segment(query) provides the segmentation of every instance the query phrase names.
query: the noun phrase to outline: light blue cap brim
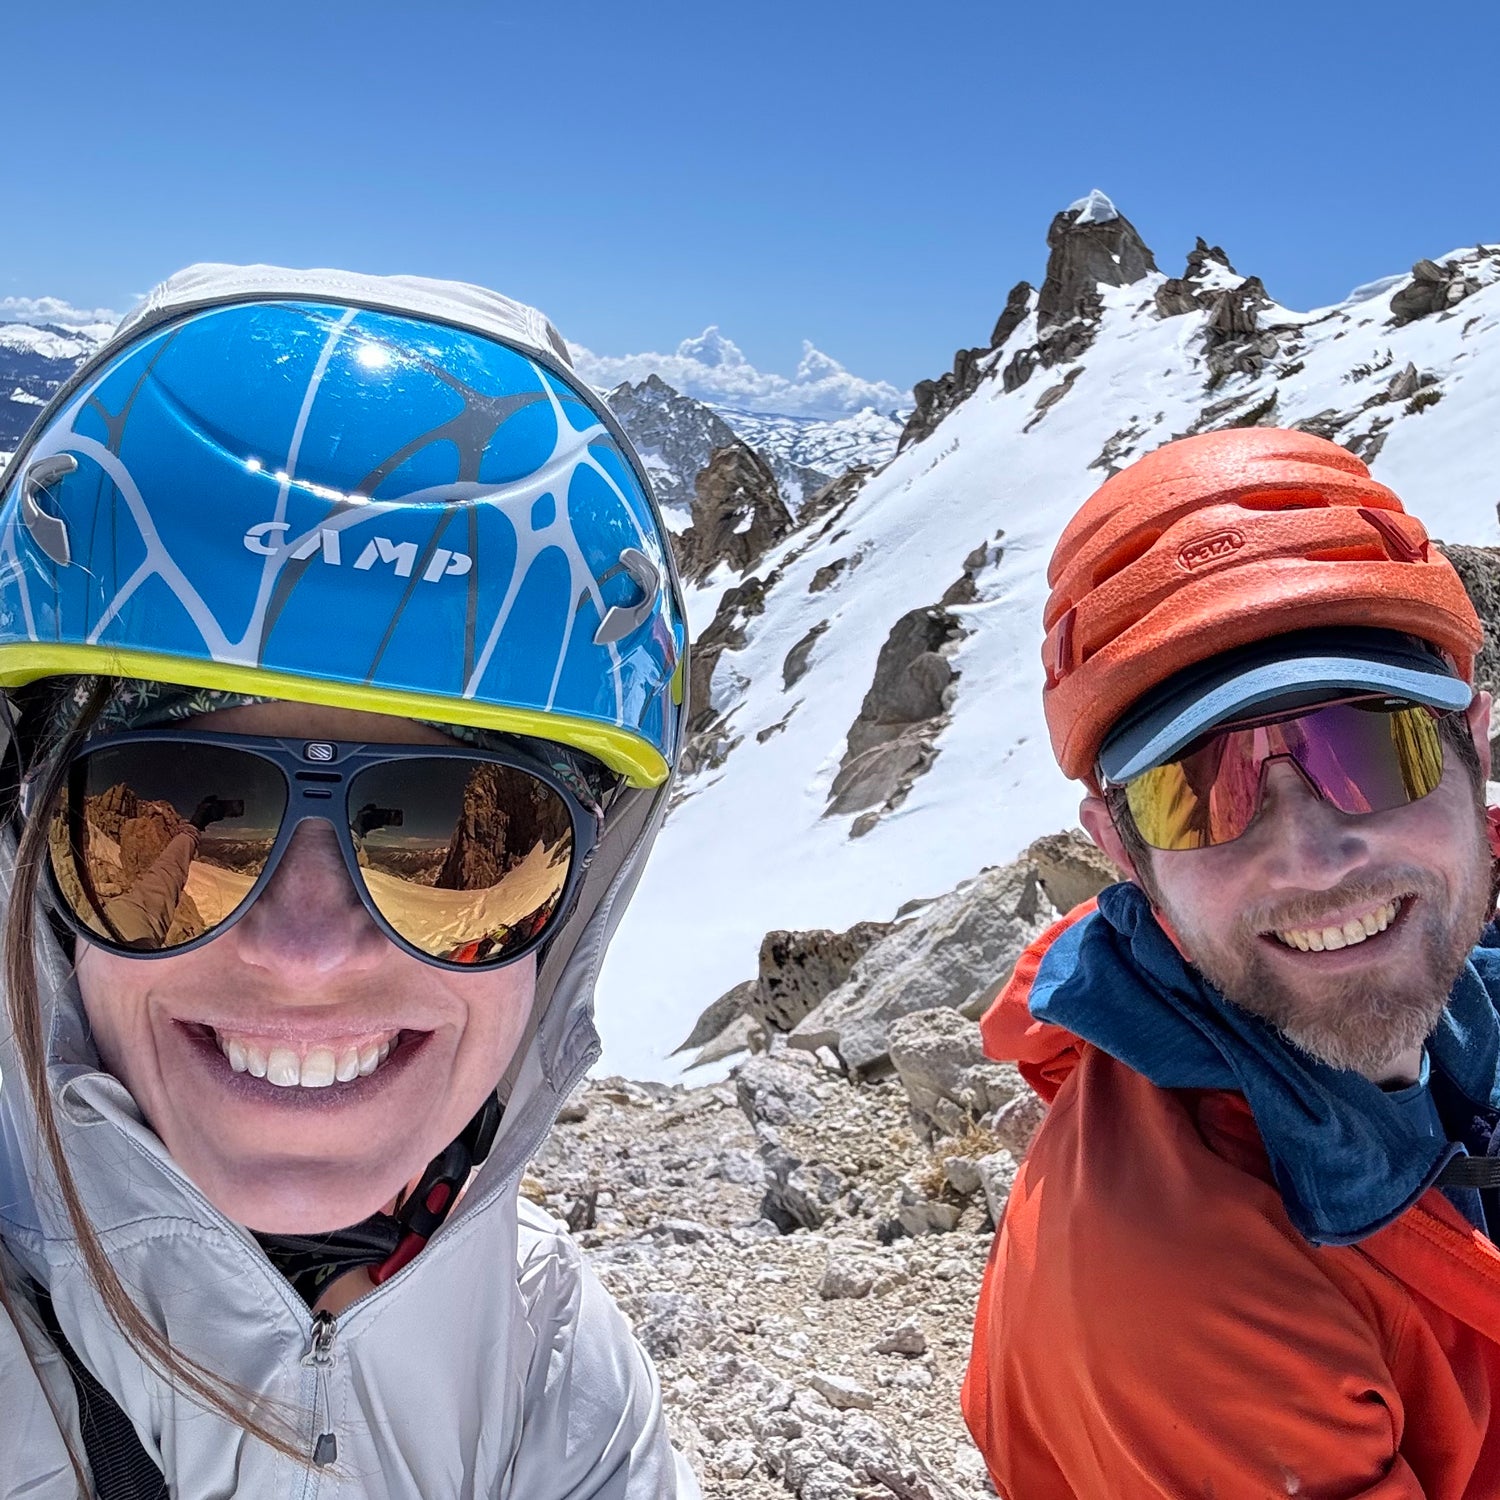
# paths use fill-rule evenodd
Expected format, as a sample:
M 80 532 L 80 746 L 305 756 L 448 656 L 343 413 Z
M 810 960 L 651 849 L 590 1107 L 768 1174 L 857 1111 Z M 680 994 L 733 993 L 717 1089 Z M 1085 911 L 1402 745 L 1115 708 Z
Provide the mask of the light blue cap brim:
M 1196 670 L 1193 682 L 1173 689 L 1174 679 L 1149 697 L 1148 706 L 1129 715 L 1107 739 L 1099 755 L 1099 770 L 1104 782 L 1119 785 L 1165 762 L 1215 725 L 1246 719 L 1263 710 L 1268 713 L 1325 702 L 1345 694 L 1373 693 L 1425 704 L 1440 710 L 1464 710 L 1473 699 L 1473 687 L 1447 670 L 1439 658 L 1405 645 L 1398 648 L 1381 646 L 1377 654 L 1282 655 L 1252 663 L 1236 652 L 1217 681 Z M 1386 632 L 1348 632 L 1349 637 Z

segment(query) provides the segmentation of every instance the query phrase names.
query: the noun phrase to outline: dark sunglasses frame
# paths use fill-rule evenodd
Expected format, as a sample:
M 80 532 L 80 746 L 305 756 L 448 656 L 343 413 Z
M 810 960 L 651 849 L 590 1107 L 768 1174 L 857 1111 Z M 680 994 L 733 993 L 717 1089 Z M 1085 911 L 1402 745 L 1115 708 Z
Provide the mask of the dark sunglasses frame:
M 1233 733 L 1274 726 L 1317 714 L 1331 708 L 1368 706 L 1373 710 L 1382 708 L 1391 713 L 1417 709 L 1432 719 L 1437 740 L 1439 781 L 1447 768 L 1447 754 L 1442 737 L 1441 723 L 1460 712 L 1378 694 L 1356 694 L 1312 705 L 1218 725 L 1197 738 L 1161 765 L 1174 765 L 1206 749 L 1214 740 Z M 1231 837 L 1184 848 L 1151 843 L 1128 799 L 1128 787 L 1152 772 L 1145 771 L 1125 782 L 1105 783 L 1106 790 L 1121 795 L 1141 842 L 1157 852 L 1196 852 L 1201 849 L 1223 847 L 1244 837 L 1259 819 L 1265 795 L 1265 781 L 1270 765 L 1282 761 L 1288 762 L 1313 795 L 1336 806 L 1292 752 L 1284 751 L 1265 756 L 1258 764 L 1256 806 L 1244 828 Z M 1409 806 L 1431 794 L 1432 789 L 1399 805 Z M 1346 813 L 1346 817 L 1369 814 Z
M 571 913 L 599 837 L 601 818 L 584 806 L 568 786 L 549 766 L 519 750 L 483 750 L 466 746 L 405 745 L 319 739 L 264 737 L 189 730 L 144 730 L 105 735 L 86 741 L 71 758 L 67 786 L 73 789 L 83 761 L 95 752 L 143 743 L 178 748 L 201 745 L 242 751 L 280 769 L 286 784 L 286 806 L 261 873 L 243 900 L 221 922 L 189 941 L 169 948 L 144 949 L 110 941 L 79 918 L 63 895 L 48 845 L 49 901 L 63 921 L 84 941 L 122 956 L 151 960 L 187 953 L 223 934 L 248 912 L 273 877 L 299 825 L 310 820 L 331 824 L 348 874 L 359 899 L 380 930 L 400 949 L 435 967 L 467 973 L 501 968 L 524 958 L 554 936 Z M 570 812 L 574 852 L 551 919 L 521 946 L 499 957 L 466 964 L 432 955 L 402 936 L 381 913 L 364 882 L 353 839 L 349 793 L 355 777 L 365 769 L 395 763 L 414 764 L 437 759 L 500 765 L 530 775 L 556 793 Z M 21 805 L 28 812 L 28 789 L 23 783 Z

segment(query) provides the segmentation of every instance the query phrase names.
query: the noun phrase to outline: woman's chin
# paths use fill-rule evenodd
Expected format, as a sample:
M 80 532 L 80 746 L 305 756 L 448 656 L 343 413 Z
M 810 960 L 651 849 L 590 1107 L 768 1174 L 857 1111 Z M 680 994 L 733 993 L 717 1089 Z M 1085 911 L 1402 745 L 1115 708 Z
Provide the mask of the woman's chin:
M 202 1187 L 211 1204 L 228 1219 L 256 1233 L 313 1235 L 335 1231 L 360 1222 L 376 1212 L 389 1211 L 410 1177 L 373 1178 L 365 1174 L 360 1190 L 350 1191 L 349 1172 L 360 1173 L 359 1167 L 346 1171 L 325 1167 L 321 1173 L 304 1170 L 278 1172 L 274 1190 L 231 1180 Z
M 356 1224 L 378 1211 L 387 1211 L 449 1140 L 446 1134 L 434 1144 L 407 1131 L 390 1141 L 368 1141 L 357 1151 L 311 1157 L 279 1150 L 268 1143 L 225 1139 L 222 1134 L 210 1142 L 201 1132 L 192 1140 L 163 1139 L 174 1159 L 215 1210 L 234 1223 L 259 1233 L 321 1234 Z

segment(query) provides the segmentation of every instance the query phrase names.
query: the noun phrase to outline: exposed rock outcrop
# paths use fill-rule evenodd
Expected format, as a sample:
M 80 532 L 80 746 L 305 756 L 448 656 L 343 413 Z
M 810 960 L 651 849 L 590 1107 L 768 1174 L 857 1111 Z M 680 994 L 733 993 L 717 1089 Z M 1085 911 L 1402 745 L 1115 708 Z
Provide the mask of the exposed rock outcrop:
M 888 1032 L 889 1057 L 911 1104 L 915 1122 L 922 1133 L 958 1135 L 975 1126 L 983 1117 L 999 1111 L 1029 1090 L 1013 1064 L 993 1062 L 984 1056 L 979 1030 L 972 1019 L 951 1008 L 939 1007 L 909 1013 L 892 1020 Z
M 1390 303 L 1393 323 L 1397 326 L 1437 313 L 1445 312 L 1479 290 L 1479 284 L 1465 273 L 1462 267 L 1451 261 L 1442 264 L 1423 258 L 1412 266 L 1412 280 L 1393 294 Z
M 702 583 L 722 562 L 743 575 L 792 529 L 793 520 L 781 499 L 775 477 L 767 463 L 755 450 L 737 440 L 714 451 L 707 466 L 696 477 L 691 527 L 677 537 L 678 555 L 685 578 Z
M 1429 371 L 1420 371 L 1412 361 L 1388 378 L 1383 386 L 1357 405 L 1347 409 L 1326 409 L 1294 423 L 1293 427 L 1338 442 L 1369 465 L 1380 454 L 1395 415 L 1379 409 L 1398 404 L 1404 405 L 1407 414 L 1414 415 L 1441 399 L 1441 390 L 1436 376 Z M 1356 366 L 1347 378 L 1365 380 L 1389 368 L 1392 362 L 1388 351 L 1386 359 L 1372 365 Z
M 806 539 L 789 553 L 788 562 L 802 555 L 808 547 L 823 539 L 839 521 L 877 470 L 870 465 L 856 465 L 812 495 L 799 512 L 798 524 L 806 533 Z M 815 527 L 814 522 L 823 522 L 821 527 Z
M 1066 913 L 1122 878 L 1114 863 L 1080 830 L 1074 829 L 1062 833 L 1046 835 L 1034 841 L 1028 848 L 1025 857 L 1035 865 L 1039 882 L 1052 905 L 1059 913 Z
M 826 929 L 769 931 L 761 941 L 756 978 L 734 987 L 704 1009 L 688 1038 L 675 1052 L 704 1049 L 688 1066 L 695 1067 L 714 1059 L 708 1045 L 727 1033 L 741 1016 L 750 1019 L 761 1034 L 788 1032 L 828 994 L 843 984 L 868 949 L 902 924 L 898 922 L 864 921 L 840 933 Z
M 1025 319 L 1031 309 L 1034 289 L 1028 281 L 1021 281 L 1016 284 L 1008 294 L 1006 303 L 993 329 L 989 345 L 992 350 L 1001 348 Z
M 840 933 L 821 928 L 810 931 L 771 931 L 761 944 L 757 988 L 747 1001 L 746 1010 L 771 1030 L 790 1031 L 827 995 L 846 982 L 857 962 L 898 924 L 866 920 Z
M 918 381 L 913 388 L 914 409 L 903 430 L 898 446 L 898 452 L 930 435 L 947 415 L 976 389 L 987 370 L 990 350 L 976 347 L 956 350 L 952 369 L 937 378 Z
M 687 737 L 679 766 L 684 777 L 707 765 L 717 764 L 732 747 L 727 740 L 727 713 L 714 707 L 713 688 L 715 672 L 721 655 L 745 648 L 747 622 L 763 613 L 770 581 L 753 575 L 722 594 L 714 619 L 692 645 L 690 683 L 686 725 Z
M 838 988 L 832 991 L 791 1031 L 793 1044 L 812 1050 L 827 1046 L 850 1070 L 862 1072 L 887 1064 L 890 1026 L 901 1015 L 940 1006 L 977 1018 L 1007 976 L 1024 946 L 1053 918 L 1054 910 L 1041 887 L 1036 866 L 1026 858 L 987 871 L 927 906 L 913 921 L 874 944 Z
M 945 591 L 939 602 L 944 608 L 976 602 L 980 595 L 978 581 L 980 576 L 986 571 L 999 565 L 1004 556 L 1004 548 L 1000 544 L 1005 534 L 1002 527 L 991 541 L 980 543 L 965 557 L 960 575 Z
M 1207 307 L 1226 279 L 1239 277 L 1221 246 L 1210 246 L 1200 235 L 1195 247 L 1186 257 L 1186 270 L 1182 278 L 1169 278 L 1158 287 L 1154 299 L 1158 314 L 1163 317 L 1179 316 Z
M 1231 374 L 1257 374 L 1281 351 L 1276 329 L 1262 327 L 1261 315 L 1272 306 L 1259 277 L 1240 278 L 1221 247 L 1211 246 L 1200 236 L 1194 249 L 1188 253 L 1184 276 L 1169 279 L 1159 285 L 1154 296 L 1157 313 L 1165 318 L 1206 310 L 1205 351 L 1212 386 Z
M 890 810 L 898 805 L 935 756 L 934 742 L 945 725 L 951 690 L 957 679 L 950 657 L 963 632 L 958 619 L 945 608 L 930 607 L 910 611 L 895 623 L 877 658 L 874 680 L 849 731 L 846 752 L 831 789 L 828 815 Z M 852 832 L 864 833 L 876 820 L 872 817 Z
M 692 505 L 694 480 L 716 449 L 733 445 L 737 440 L 734 431 L 706 405 L 681 393 L 654 373 L 641 382 L 624 382 L 609 392 L 606 400 L 648 468 L 657 498 L 665 506 L 687 510 Z
M 1213 295 L 1205 330 L 1205 354 L 1213 382 L 1232 374 L 1257 374 L 1279 353 L 1280 343 L 1274 330 L 1260 327 L 1260 315 L 1271 305 L 1259 277 L 1248 277 L 1235 286 L 1221 289 Z
M 1500 548 L 1441 543 L 1435 544 L 1450 561 L 1459 575 L 1484 627 L 1484 644 L 1476 662 L 1475 686 L 1500 697 Z M 1492 725 L 1491 741 L 1500 740 L 1500 723 Z
M 733 429 L 708 405 L 682 393 L 653 373 L 638 383 L 624 382 L 609 392 L 606 399 L 649 471 L 656 496 L 663 506 L 684 512 L 692 508 L 695 478 L 709 463 L 713 452 L 741 441 Z M 827 484 L 831 475 L 765 448 L 756 448 L 773 473 L 781 493 L 795 501 Z
M 1046 275 L 1037 299 L 1037 342 L 1017 351 L 1005 367 L 1001 378 L 1006 392 L 1018 390 L 1038 367 L 1045 368 L 1080 357 L 1092 344 L 1097 333 L 1102 304 L 1098 287 L 1131 285 L 1157 269 L 1154 258 L 1137 231 L 1104 194 L 1097 190 L 1054 217 L 1048 233 L 1049 256 Z
M 883 1022 L 877 1015 L 910 980 L 914 1009 L 926 1004 L 957 1007 L 976 1015 L 1008 973 L 1015 956 L 1035 925 L 1076 907 L 1122 877 L 1113 865 L 1082 831 L 1075 829 L 1037 839 L 1014 864 L 989 871 L 935 900 L 906 903 L 891 922 L 866 921 L 846 930 L 771 931 L 761 941 L 757 977 L 732 988 L 706 1008 L 677 1052 L 709 1047 L 743 1017 L 754 1018 L 758 1047 L 779 1032 L 791 1031 L 799 1047 L 826 1047 L 845 1064 L 862 1057 L 860 1041 L 844 1042 L 845 1027 L 852 1038 L 869 1019 L 877 1029 L 904 1010 L 898 1002 Z M 921 968 L 929 948 L 946 941 L 959 944 L 933 974 L 909 972 Z M 1494 590 L 1500 596 L 1500 551 L 1485 563 L 1495 571 Z M 716 1046 L 695 1058 L 692 1066 L 729 1054 Z M 944 1128 L 957 1128 L 956 1119 L 945 1117 Z M 751 1045 L 739 1032 L 738 1046 Z
M 804 676 L 809 666 L 813 648 L 829 627 L 829 622 L 825 619 L 813 627 L 790 649 L 783 663 L 783 688 L 788 691 Z
M 1079 319 L 1090 320 L 1097 316 L 1099 285 L 1123 286 L 1135 283 L 1157 269 L 1153 255 L 1133 225 L 1098 190 L 1056 215 L 1048 229 L 1049 262 L 1037 304 L 1038 331 L 1046 334 Z

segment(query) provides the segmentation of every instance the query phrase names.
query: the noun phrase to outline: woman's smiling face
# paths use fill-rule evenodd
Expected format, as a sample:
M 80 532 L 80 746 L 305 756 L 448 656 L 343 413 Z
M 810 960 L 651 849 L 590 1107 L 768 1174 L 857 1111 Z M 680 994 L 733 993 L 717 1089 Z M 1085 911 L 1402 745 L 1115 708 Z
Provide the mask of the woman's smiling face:
M 535 986 L 534 959 L 470 973 L 434 967 L 396 947 L 375 924 L 351 884 L 330 825 L 310 821 L 300 826 L 271 880 L 246 914 L 219 937 L 190 952 L 143 961 L 79 943 L 77 970 L 83 1002 L 105 1067 L 124 1083 L 172 1156 L 216 1208 L 236 1222 L 261 1232 L 307 1233 L 350 1225 L 388 1204 L 468 1124 L 511 1061 L 531 1013 Z M 452 743 L 432 728 L 396 717 L 279 702 L 227 708 L 191 722 L 226 733 L 391 743 Z M 331 1059 L 341 1076 L 357 1054 L 362 1070 L 333 1086 L 279 1085 L 232 1067 L 227 1053 L 271 1061 L 273 1077 L 321 1079 Z

